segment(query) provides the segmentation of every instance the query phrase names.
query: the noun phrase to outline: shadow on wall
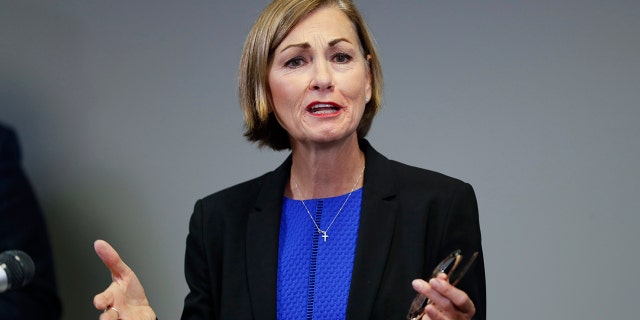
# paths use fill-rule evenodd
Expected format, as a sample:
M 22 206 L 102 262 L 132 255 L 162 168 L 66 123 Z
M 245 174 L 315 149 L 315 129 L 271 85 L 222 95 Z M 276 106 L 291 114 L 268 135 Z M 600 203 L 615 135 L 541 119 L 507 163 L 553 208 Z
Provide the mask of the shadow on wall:
M 136 198 L 136 191 L 129 187 L 127 177 L 92 166 L 82 159 L 100 155 L 86 155 L 81 146 L 87 143 L 86 130 L 92 125 L 83 118 L 82 110 L 74 110 L 71 106 L 87 99 L 80 93 L 76 96 L 64 98 L 72 101 L 65 101 L 59 93 L 69 87 L 83 88 L 77 84 L 82 81 L 79 55 L 82 51 L 82 23 L 55 10 L 54 5 L 31 4 L 27 1 L 7 1 L 0 3 L 0 21 L 4 22 L 0 35 L 3 40 L 0 44 L 0 119 L 12 125 L 19 134 L 22 147 L 23 167 L 32 184 L 48 225 L 54 257 L 59 293 L 63 306 L 63 320 L 96 319 L 100 313 L 92 307 L 93 296 L 104 289 L 111 281 L 109 273 L 93 251 L 93 241 L 99 237 L 108 238 L 119 226 L 105 214 L 111 205 L 104 203 L 106 199 L 121 199 L 125 202 Z M 143 225 L 133 217 L 133 225 Z
M 0 104 L 2 111 L 2 120 L 12 124 L 16 128 L 22 142 L 23 166 L 39 200 L 48 227 L 54 254 L 54 260 L 60 296 L 63 304 L 63 319 L 75 319 L 86 318 L 87 313 L 76 313 L 81 305 L 90 306 L 91 299 L 87 292 L 97 277 L 89 271 L 96 270 L 98 261 L 93 257 L 87 242 L 87 234 L 95 233 L 90 226 L 97 224 L 90 215 L 81 216 L 78 206 L 74 207 L 74 203 L 81 204 L 77 197 L 83 197 L 77 192 L 71 192 L 76 188 L 65 179 L 66 173 L 57 166 L 60 156 L 56 154 L 49 130 L 51 125 L 42 117 L 43 113 L 34 111 L 45 107 L 37 102 L 36 96 L 14 82 L 10 86 L 5 79 L 0 79 Z M 109 278 L 106 273 L 100 278 L 104 284 Z

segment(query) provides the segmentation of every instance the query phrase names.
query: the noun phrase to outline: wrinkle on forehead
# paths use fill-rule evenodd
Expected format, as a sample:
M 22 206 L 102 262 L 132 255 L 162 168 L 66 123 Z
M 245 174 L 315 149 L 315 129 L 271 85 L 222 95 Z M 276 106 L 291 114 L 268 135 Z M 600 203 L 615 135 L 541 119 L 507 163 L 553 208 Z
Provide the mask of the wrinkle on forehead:
M 329 6 L 316 9 L 296 24 L 286 37 L 283 40 L 278 47 L 286 46 L 278 52 L 282 52 L 291 46 L 296 46 L 300 47 L 304 44 L 305 48 L 314 44 L 321 46 L 327 45 L 333 46 L 342 40 L 359 47 L 362 52 L 362 46 L 357 35 L 356 28 L 352 21 L 336 6 Z M 345 30 L 345 22 L 349 27 Z M 336 28 L 339 24 L 340 28 Z

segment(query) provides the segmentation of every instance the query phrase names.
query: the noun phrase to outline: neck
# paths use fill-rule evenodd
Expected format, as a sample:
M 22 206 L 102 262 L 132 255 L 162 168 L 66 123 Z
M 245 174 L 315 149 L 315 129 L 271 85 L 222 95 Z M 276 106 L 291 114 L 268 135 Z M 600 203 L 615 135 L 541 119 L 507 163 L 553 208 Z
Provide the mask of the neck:
M 364 168 L 365 160 L 363 152 L 359 148 L 356 138 L 342 143 L 329 146 L 317 146 L 297 145 L 293 146 L 293 160 L 289 184 L 285 192 L 287 196 L 296 199 L 324 198 L 337 196 L 351 192 L 355 188 L 363 186 L 363 178 L 358 179 Z

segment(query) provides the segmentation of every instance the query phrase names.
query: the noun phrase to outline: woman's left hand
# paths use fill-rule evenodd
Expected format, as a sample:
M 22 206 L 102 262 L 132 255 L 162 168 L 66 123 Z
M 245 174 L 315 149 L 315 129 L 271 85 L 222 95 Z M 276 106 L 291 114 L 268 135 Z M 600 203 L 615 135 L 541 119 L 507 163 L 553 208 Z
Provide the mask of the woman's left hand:
M 454 320 L 463 319 L 467 320 L 472 318 L 475 314 L 475 306 L 466 293 L 450 284 L 446 274 L 441 273 L 435 278 L 431 279 L 427 282 L 421 279 L 417 279 L 412 282 L 412 286 L 417 292 L 421 293 L 430 299 L 430 303 L 425 308 L 425 312 L 422 320 Z

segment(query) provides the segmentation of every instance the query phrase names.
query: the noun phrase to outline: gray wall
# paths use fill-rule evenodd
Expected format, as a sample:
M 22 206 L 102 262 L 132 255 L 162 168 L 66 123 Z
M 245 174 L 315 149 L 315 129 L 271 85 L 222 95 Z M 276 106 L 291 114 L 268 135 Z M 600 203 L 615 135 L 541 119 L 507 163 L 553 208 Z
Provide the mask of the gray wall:
M 375 122 L 369 140 L 388 157 L 462 178 L 475 186 L 479 202 L 486 255 L 489 318 L 494 319 L 637 319 L 639 242 L 640 152 L 640 2 L 635 0 L 531 1 L 362 1 L 358 3 L 376 37 L 381 52 L 386 81 L 384 108 Z M 109 274 L 92 251 L 92 242 L 100 237 L 111 242 L 138 274 L 161 320 L 178 318 L 186 288 L 181 270 L 188 219 L 195 199 L 274 168 L 286 154 L 260 150 L 242 139 L 241 115 L 237 104 L 235 78 L 241 47 L 248 29 L 267 1 L 171 1 L 5 0 L 0 3 L 0 120 L 14 125 L 22 138 L 26 168 L 45 210 L 51 233 L 66 320 L 98 318 L 91 299 L 109 283 Z

